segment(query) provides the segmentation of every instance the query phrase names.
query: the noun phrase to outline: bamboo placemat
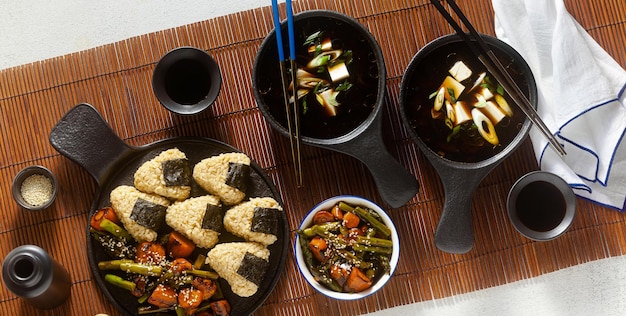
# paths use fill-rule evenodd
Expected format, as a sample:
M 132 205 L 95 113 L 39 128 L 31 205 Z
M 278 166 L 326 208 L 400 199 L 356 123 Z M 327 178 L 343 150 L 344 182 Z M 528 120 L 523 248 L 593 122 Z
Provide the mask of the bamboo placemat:
M 356 194 L 383 203 L 367 170 L 353 158 L 333 152 L 308 146 L 303 148 L 306 190 L 297 190 L 292 176 L 288 141 L 270 128 L 257 108 L 251 89 L 252 64 L 261 41 L 272 30 L 271 10 L 266 7 L 141 36 L 93 49 L 0 71 L 0 208 L 0 254 L 3 259 L 12 248 L 25 244 L 36 244 L 45 249 L 69 270 L 73 283 L 71 296 L 65 305 L 41 315 L 92 315 L 96 313 L 118 314 L 108 303 L 93 280 L 87 262 L 85 228 L 89 208 L 97 185 L 87 172 L 56 152 L 48 143 L 48 134 L 55 123 L 74 105 L 84 101 L 94 105 L 119 136 L 131 145 L 142 145 L 173 136 L 205 136 L 228 143 L 249 154 L 267 172 L 278 188 L 285 203 L 292 233 L 308 210 L 319 201 L 338 194 Z M 420 182 L 421 190 L 406 206 L 388 211 L 399 229 L 402 251 L 398 267 L 390 282 L 378 293 L 358 302 L 335 301 L 316 293 L 298 273 L 292 254 L 288 258 L 285 272 L 270 297 L 256 315 L 351 315 L 474 291 L 528 278 L 597 259 L 622 255 L 626 249 L 626 221 L 621 213 L 578 199 L 577 206 L 579 211 L 572 229 L 554 241 L 539 243 L 521 237 L 508 222 L 504 206 L 508 189 L 519 176 L 537 168 L 529 141 L 485 178 L 476 192 L 472 205 L 476 242 L 472 251 L 463 255 L 446 254 L 436 249 L 433 238 L 444 200 L 441 184 L 435 172 L 402 127 L 398 112 L 398 94 L 402 73 L 414 54 L 428 42 L 452 31 L 427 1 L 315 0 L 301 0 L 294 3 L 295 11 L 327 9 L 344 13 L 357 19 L 371 31 L 382 47 L 388 71 L 385 125 L 385 140 L 390 151 Z M 209 112 L 190 117 L 172 115 L 161 107 L 151 91 L 150 80 L 156 61 L 170 49 L 187 45 L 206 49 L 218 62 L 225 80 L 217 102 Z M 626 61 L 626 6 L 623 0 L 565 0 L 569 11 L 622 66 Z M 33 164 L 48 166 L 59 178 L 60 190 L 53 207 L 42 213 L 30 213 L 17 207 L 10 195 L 12 179 L 21 168 Z M 466 0 L 459 3 L 480 32 L 493 35 L 493 10 L 489 0 Z M 0 315 L 31 315 L 39 313 L 1 286 L 0 291 Z

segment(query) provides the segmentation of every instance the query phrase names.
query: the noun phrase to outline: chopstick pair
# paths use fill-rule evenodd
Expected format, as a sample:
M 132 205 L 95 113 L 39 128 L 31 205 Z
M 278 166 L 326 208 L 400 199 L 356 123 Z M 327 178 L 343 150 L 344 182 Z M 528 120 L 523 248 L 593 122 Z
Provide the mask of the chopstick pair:
M 293 14 L 291 0 L 286 0 L 286 11 L 288 31 L 289 53 L 289 58 L 287 59 L 284 53 L 280 17 L 277 0 L 272 0 L 273 18 L 276 37 L 283 93 L 283 100 L 286 112 L 292 159 L 294 168 L 297 186 L 302 188 L 303 182 L 302 175 L 301 152 L 300 147 L 301 143 L 300 132 L 300 111 L 297 92 L 298 85 L 294 28 L 293 21 Z M 293 105 L 290 101 L 289 88 L 289 82 L 293 82 Z M 287 64 L 289 62 L 289 69 Z
M 487 45 L 457 5 L 454 0 L 445 0 L 456 14 L 469 31 L 469 35 L 464 31 L 443 6 L 439 0 L 430 0 L 432 4 L 436 7 L 441 14 L 454 29 L 459 36 L 466 42 L 474 54 L 479 60 L 503 87 L 506 92 L 510 95 L 524 113 L 548 140 L 550 144 L 556 151 L 562 155 L 566 154 L 565 150 L 559 143 L 542 120 L 532 105 L 521 90 L 517 85 L 492 51 Z

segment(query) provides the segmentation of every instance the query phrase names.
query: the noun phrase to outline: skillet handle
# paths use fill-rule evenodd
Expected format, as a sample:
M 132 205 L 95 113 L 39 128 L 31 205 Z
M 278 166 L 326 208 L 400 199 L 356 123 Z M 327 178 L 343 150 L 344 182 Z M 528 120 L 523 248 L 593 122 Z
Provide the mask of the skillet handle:
M 384 144 L 372 147 L 357 158 L 368 167 L 371 173 L 381 196 L 386 203 L 393 208 L 401 207 L 414 196 L 418 193 L 419 185 L 416 178 L 410 173 L 384 148 Z
M 372 124 L 359 135 L 348 142 L 327 146 L 356 158 L 362 162 L 370 171 L 378 189 L 379 193 L 384 201 L 393 208 L 401 207 L 417 194 L 419 187 L 417 179 L 396 160 L 387 150 L 383 140 L 381 129 L 381 121 L 380 116 L 370 123 Z
M 118 137 L 93 106 L 85 102 L 77 105 L 69 111 L 65 115 L 52 129 L 49 136 L 49 140 L 52 146 L 60 153 L 78 164 L 89 172 L 99 185 L 104 182 L 113 165 L 122 158 L 134 151 L 134 148 L 128 145 Z
M 445 200 L 443 209 L 435 234 L 435 244 L 440 250 L 451 253 L 461 254 L 469 252 L 472 248 L 474 243 L 474 236 L 471 205 L 475 191 L 484 176 L 478 174 L 481 173 L 487 174 L 482 170 L 460 169 L 448 173 L 442 179 L 444 187 Z

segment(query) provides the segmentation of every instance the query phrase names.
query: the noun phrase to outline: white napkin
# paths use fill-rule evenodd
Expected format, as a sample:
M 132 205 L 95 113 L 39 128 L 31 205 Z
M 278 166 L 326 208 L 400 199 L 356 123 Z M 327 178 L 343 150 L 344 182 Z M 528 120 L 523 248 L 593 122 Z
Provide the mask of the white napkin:
M 548 145 L 547 139 L 533 126 L 530 135 L 540 168 L 558 175 L 565 179 L 579 196 L 616 209 L 624 211 L 626 196 L 626 148 L 618 148 L 626 130 L 626 108 L 625 104 L 626 71 L 596 43 L 567 11 L 562 0 L 492 0 L 495 16 L 496 36 L 514 48 L 525 58 L 534 74 L 539 94 L 538 113 L 563 146 L 568 155 L 562 157 Z

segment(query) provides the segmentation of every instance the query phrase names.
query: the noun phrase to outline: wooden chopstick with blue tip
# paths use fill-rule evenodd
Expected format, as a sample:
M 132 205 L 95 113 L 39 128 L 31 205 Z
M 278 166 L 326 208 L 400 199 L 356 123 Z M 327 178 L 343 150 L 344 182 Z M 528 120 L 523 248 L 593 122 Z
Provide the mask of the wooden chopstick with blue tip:
M 300 132 L 300 114 L 297 90 L 298 85 L 297 78 L 297 71 L 295 41 L 295 34 L 293 22 L 293 13 L 291 0 L 286 1 L 289 50 L 289 60 L 285 57 L 283 43 L 281 28 L 280 17 L 277 0 L 272 0 L 273 18 L 277 43 L 277 47 L 280 64 L 280 69 L 283 93 L 283 98 L 287 119 L 288 130 L 291 149 L 292 160 L 295 173 L 297 186 L 301 187 L 303 183 L 302 177 L 301 156 L 301 152 L 300 147 L 301 143 Z M 294 101 L 292 106 L 289 101 L 289 86 L 290 80 L 293 84 L 293 91 Z M 290 71 L 288 71 L 288 61 Z M 289 72 L 292 75 L 288 76 Z
M 542 120 L 530 102 L 523 93 L 490 48 L 487 45 L 463 13 L 454 0 L 445 0 L 461 21 L 469 31 L 470 35 L 467 34 L 442 5 L 440 0 L 430 0 L 431 2 L 457 33 L 468 45 L 473 53 L 502 86 L 506 92 L 510 95 L 524 113 L 548 140 L 550 144 L 559 154 L 564 155 L 566 154 L 565 150 L 559 143 Z

